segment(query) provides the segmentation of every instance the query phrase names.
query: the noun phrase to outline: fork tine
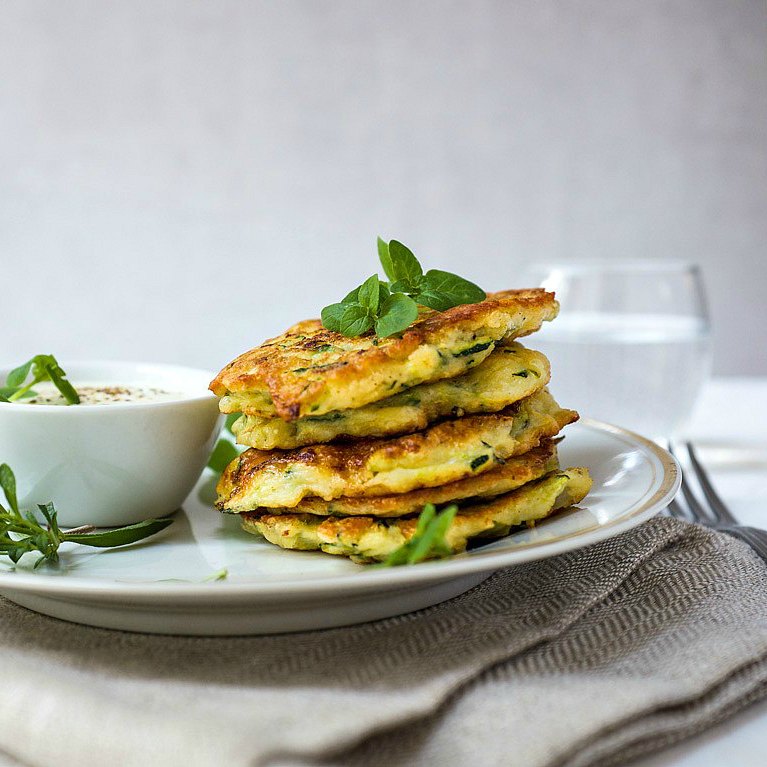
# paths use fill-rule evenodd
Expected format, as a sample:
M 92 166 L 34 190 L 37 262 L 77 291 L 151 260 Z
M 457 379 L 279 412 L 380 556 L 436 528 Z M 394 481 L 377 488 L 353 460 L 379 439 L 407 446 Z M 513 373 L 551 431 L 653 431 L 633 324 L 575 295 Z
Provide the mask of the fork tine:
M 688 441 L 685 443 L 692 466 L 705 497 L 710 505 L 712 512 L 715 516 L 717 521 L 729 524 L 737 524 L 737 521 L 723 502 L 712 485 L 705 470 L 698 459 L 692 443 Z
M 708 525 L 715 521 L 713 515 L 708 513 L 706 509 L 700 504 L 686 479 L 684 469 L 681 473 L 681 489 L 688 506 L 688 519 L 699 524 Z M 676 457 L 676 453 L 669 441 L 669 452 Z

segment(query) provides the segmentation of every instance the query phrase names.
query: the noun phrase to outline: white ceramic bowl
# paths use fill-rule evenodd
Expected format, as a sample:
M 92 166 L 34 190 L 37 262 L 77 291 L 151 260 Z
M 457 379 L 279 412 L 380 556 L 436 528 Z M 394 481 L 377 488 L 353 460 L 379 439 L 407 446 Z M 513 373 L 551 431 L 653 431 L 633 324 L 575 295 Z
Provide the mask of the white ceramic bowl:
M 63 362 L 62 366 L 73 385 L 130 386 L 152 387 L 179 394 L 174 399 L 67 406 L 14 403 L 0 403 L 0 463 L 8 463 L 16 475 L 20 506 L 35 509 L 38 503 L 54 502 L 61 526 L 92 524 L 105 527 L 129 524 L 168 514 L 179 508 L 193 487 L 207 461 L 221 427 L 216 398 L 206 389 L 212 376 L 207 371 L 169 365 L 115 362 Z M 10 368 L 0 368 L 0 381 L 4 381 Z

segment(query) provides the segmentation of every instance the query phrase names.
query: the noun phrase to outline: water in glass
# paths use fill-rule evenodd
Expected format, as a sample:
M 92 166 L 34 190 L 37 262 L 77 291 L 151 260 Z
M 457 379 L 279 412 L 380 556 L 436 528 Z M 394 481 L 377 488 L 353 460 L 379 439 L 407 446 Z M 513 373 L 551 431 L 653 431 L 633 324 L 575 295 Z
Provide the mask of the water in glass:
M 617 424 L 653 438 L 669 437 L 684 429 L 702 385 L 710 371 L 709 328 L 700 278 L 695 267 L 683 266 L 657 268 L 651 263 L 626 265 L 626 269 L 614 264 L 604 268 L 569 266 L 543 270 L 537 282 L 556 291 L 562 305 L 560 316 L 530 339 L 531 345 L 548 356 L 552 365 L 551 390 L 563 406 L 575 408 L 583 415 Z

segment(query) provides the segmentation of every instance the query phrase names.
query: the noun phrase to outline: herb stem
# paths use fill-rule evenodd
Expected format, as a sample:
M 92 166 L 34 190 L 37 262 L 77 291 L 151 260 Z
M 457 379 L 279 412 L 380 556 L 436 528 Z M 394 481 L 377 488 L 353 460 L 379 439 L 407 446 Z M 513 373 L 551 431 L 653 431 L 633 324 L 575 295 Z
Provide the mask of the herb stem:
M 38 520 L 32 511 L 19 509 L 15 474 L 7 464 L 0 464 L 0 483 L 8 508 L 0 503 L 0 555 L 8 556 L 15 565 L 27 553 L 37 552 L 41 555 L 34 564 L 35 569 L 45 562 L 56 562 L 58 558 L 58 548 L 62 542 L 71 542 L 99 548 L 121 546 L 137 542 L 166 528 L 173 521 L 166 518 L 146 520 L 135 524 L 99 532 L 94 525 L 84 525 L 64 532 L 59 528 L 56 510 L 52 502 L 36 505 L 45 520 L 45 524 Z
M 35 384 L 34 381 L 23 387 L 17 390 L 8 396 L 8 400 L 12 402 L 20 399 L 24 397 L 27 392 L 30 391 Z

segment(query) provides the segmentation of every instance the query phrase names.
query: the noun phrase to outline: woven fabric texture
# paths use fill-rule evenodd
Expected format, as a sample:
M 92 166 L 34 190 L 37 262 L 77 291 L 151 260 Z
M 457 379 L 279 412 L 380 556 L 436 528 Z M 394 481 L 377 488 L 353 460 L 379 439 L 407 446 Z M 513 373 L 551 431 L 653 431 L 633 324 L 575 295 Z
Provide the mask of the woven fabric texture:
M 532 767 L 616 765 L 701 731 L 767 693 L 767 567 L 741 541 L 667 518 L 657 518 L 634 530 L 583 550 L 499 572 L 463 596 L 417 613 L 355 627 L 268 637 L 236 638 L 159 637 L 88 628 L 43 617 L 4 601 L 0 607 L 0 657 L 4 686 L 0 704 L 0 764 L 72 767 L 93 764 L 182 767 L 335 765 L 348 767 L 475 764 Z

